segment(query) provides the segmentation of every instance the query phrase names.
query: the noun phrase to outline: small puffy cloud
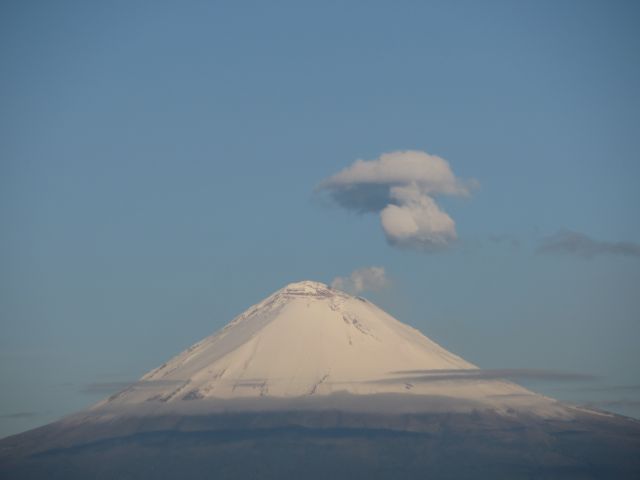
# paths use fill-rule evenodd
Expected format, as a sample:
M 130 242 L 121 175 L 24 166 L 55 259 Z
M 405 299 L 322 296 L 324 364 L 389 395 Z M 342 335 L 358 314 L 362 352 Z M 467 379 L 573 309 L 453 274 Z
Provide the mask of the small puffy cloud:
M 349 277 L 335 277 L 331 283 L 331 287 L 336 289 L 341 290 L 355 294 L 358 294 L 364 291 L 376 291 L 388 286 L 389 282 L 386 276 L 384 267 L 377 267 L 373 266 L 353 271 Z
M 605 254 L 627 256 L 640 256 L 640 244 L 631 242 L 612 242 L 596 240 L 586 235 L 586 234 L 565 229 L 543 239 L 536 252 L 544 254 L 570 254 L 590 258 Z
M 379 213 L 382 227 L 388 242 L 395 246 L 425 251 L 432 251 L 445 247 L 456 239 L 455 221 L 439 207 L 434 198 L 440 195 L 468 196 L 474 183 L 461 181 L 453 173 L 447 161 L 439 157 L 420 151 L 398 151 L 381 155 L 378 159 L 369 161 L 358 160 L 349 167 L 325 180 L 319 185 L 319 189 L 327 191 L 337 204 L 347 209 L 362 213 Z
M 441 210 L 432 198 L 422 193 L 415 184 L 404 187 L 392 187 L 390 191 L 390 198 L 399 204 L 388 204 L 380 213 L 382 226 L 389 244 L 416 249 L 427 248 L 431 249 L 445 246 L 456 239 L 455 224 L 451 217 Z

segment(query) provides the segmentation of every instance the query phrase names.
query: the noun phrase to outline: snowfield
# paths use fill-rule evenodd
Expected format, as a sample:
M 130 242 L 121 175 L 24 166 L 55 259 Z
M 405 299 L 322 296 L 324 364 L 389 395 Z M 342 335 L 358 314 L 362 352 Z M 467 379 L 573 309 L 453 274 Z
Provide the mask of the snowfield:
M 551 399 L 538 395 L 511 382 L 493 379 L 453 378 L 452 373 L 473 370 L 477 367 L 443 348 L 415 329 L 397 320 L 367 300 L 352 296 L 318 282 L 304 281 L 290 284 L 248 309 L 215 334 L 202 340 L 158 368 L 143 376 L 140 381 L 94 407 L 93 411 L 115 411 L 119 408 L 141 410 L 135 406 L 144 405 L 144 409 L 155 414 L 161 411 L 182 412 L 237 408 L 269 408 L 283 399 L 290 406 L 299 403 L 307 406 L 323 402 L 306 399 L 311 396 L 341 398 L 354 396 L 396 394 L 417 396 L 411 403 L 413 410 L 440 410 L 444 399 L 452 399 L 448 403 L 452 409 L 486 408 L 506 412 L 513 408 L 524 408 L 541 415 L 568 415 L 567 409 Z

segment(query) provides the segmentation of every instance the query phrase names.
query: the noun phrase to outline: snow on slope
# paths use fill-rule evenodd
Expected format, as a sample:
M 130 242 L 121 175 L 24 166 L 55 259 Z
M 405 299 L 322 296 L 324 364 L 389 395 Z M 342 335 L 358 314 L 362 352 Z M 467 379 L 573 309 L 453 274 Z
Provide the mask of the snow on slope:
M 444 349 L 413 328 L 398 321 L 367 300 L 356 298 L 317 282 L 305 281 L 288 285 L 246 311 L 217 333 L 204 339 L 161 366 L 142 377 L 141 381 L 99 405 L 129 405 L 150 402 L 178 405 L 205 400 L 230 400 L 262 397 L 279 398 L 321 397 L 342 392 L 354 395 L 389 394 L 424 395 L 470 399 L 496 407 L 514 403 L 548 406 L 552 401 L 507 381 L 474 379 L 425 381 L 416 376 L 417 382 L 406 372 L 430 370 L 468 370 L 478 368 Z

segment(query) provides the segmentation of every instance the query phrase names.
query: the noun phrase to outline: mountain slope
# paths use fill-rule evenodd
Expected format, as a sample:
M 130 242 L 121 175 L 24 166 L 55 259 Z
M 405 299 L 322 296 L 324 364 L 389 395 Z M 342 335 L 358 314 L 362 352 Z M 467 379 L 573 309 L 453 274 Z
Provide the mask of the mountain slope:
M 49 425 L 0 440 L 0 478 L 202 478 L 203 472 L 218 478 L 413 478 L 640 478 L 640 423 L 616 415 L 573 407 L 534 393 L 508 381 L 482 379 L 476 366 L 449 352 L 364 299 L 353 297 L 319 283 L 306 281 L 288 285 L 240 315 L 219 332 L 204 339 L 144 376 L 141 380 L 89 409 Z

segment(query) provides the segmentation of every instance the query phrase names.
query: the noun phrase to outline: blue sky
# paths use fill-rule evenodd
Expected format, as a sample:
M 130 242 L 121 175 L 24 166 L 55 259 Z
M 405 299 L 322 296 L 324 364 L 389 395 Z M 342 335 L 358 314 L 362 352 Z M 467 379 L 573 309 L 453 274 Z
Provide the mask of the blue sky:
M 640 256 L 615 252 L 614 242 L 640 243 L 640 163 L 636 155 L 640 148 L 640 10 L 634 2 L 389 2 L 8 2 L 0 7 L 0 250 L 0 436 L 37 426 L 95 402 L 104 395 L 89 385 L 132 380 L 226 323 L 244 309 L 289 282 L 308 278 L 326 282 L 372 264 L 384 267 L 392 284 L 368 297 L 456 353 L 485 368 L 541 368 L 597 375 L 590 383 L 534 384 L 533 388 L 576 402 L 617 402 L 616 411 L 639 416 Z M 458 238 L 446 249 L 429 253 L 388 245 L 376 214 L 360 215 L 341 208 L 314 190 L 320 182 L 360 160 L 399 150 L 417 150 L 444 157 L 457 177 L 479 182 L 469 197 L 443 197 L 436 200 L 455 222 Z M 569 229 L 605 247 L 589 258 L 576 253 L 536 253 L 544 238 Z

